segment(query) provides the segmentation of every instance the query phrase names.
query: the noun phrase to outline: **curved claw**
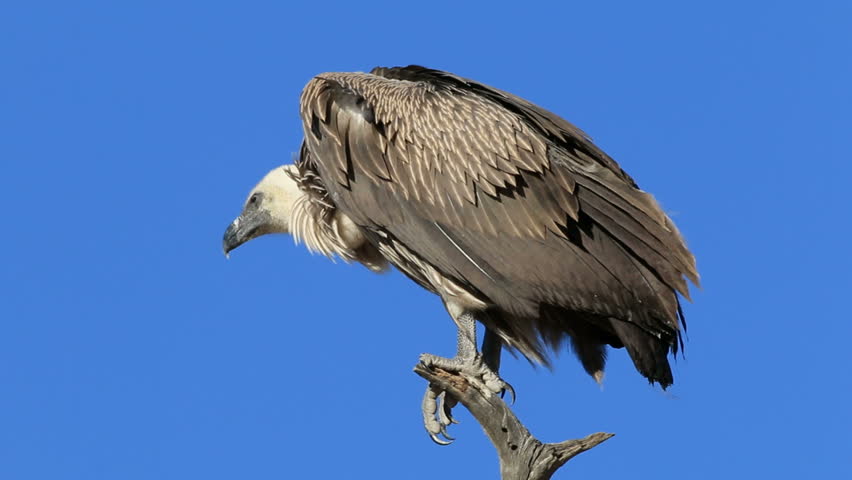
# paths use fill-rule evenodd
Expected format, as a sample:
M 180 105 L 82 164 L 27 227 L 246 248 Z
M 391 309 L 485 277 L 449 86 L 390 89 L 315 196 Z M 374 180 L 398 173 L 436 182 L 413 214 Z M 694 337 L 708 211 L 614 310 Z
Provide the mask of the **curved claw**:
M 443 446 L 449 445 L 454 442 L 452 441 L 455 439 L 443 440 L 436 435 L 437 434 L 430 433 L 430 437 L 434 443 Z
M 504 381 L 504 386 L 500 393 L 501 399 L 504 398 L 507 391 L 509 392 L 511 399 L 509 405 L 514 405 L 516 398 L 516 393 L 512 385 Z

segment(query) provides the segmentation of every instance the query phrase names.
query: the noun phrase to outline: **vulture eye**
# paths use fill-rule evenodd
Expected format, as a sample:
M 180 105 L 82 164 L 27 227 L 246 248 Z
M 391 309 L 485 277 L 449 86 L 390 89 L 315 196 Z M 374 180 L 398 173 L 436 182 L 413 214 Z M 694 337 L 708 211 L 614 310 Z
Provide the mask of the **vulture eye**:
M 259 195 L 256 193 L 252 195 L 251 196 L 248 203 L 250 204 L 248 205 L 254 205 L 258 203 L 259 199 Z

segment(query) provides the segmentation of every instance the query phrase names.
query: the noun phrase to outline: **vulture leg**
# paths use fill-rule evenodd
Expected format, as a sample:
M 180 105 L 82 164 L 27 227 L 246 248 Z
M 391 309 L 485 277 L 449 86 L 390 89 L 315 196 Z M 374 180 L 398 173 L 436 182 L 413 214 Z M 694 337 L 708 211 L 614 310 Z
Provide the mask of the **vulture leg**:
M 436 367 L 454 373 L 462 375 L 477 387 L 495 393 L 501 393 L 507 390 L 512 391 L 511 387 L 498 376 L 495 370 L 499 367 L 501 346 L 498 336 L 486 330 L 486 338 L 483 343 L 483 348 L 489 351 L 485 358 L 476 350 L 476 318 L 473 312 L 458 309 L 448 302 L 447 307 L 458 327 L 457 352 L 455 357 L 447 358 L 424 353 L 420 358 L 421 363 L 429 367 Z M 427 389 L 423 400 L 422 409 L 425 427 L 433 441 L 444 446 L 452 442 L 453 438 L 447 435 L 446 427 L 455 422 L 450 411 L 458 401 L 431 384 Z
M 486 327 L 481 349 L 483 361 L 488 368 L 496 374 L 499 374 L 501 359 L 502 347 L 503 343 L 498 334 L 494 331 Z M 509 383 L 504 381 L 504 389 L 500 392 L 502 397 L 508 391 L 511 397 L 511 403 L 515 402 L 515 392 L 513 388 Z
M 497 334 L 493 330 L 486 328 L 484 335 L 481 349 L 483 360 L 490 369 L 495 372 L 499 372 L 502 349 L 502 342 Z

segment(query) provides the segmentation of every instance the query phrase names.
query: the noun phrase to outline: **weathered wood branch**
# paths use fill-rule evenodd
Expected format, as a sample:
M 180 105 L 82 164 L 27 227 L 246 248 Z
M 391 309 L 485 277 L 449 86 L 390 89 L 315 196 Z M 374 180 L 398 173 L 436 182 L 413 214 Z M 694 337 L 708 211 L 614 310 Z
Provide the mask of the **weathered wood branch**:
M 568 440 L 558 443 L 543 443 L 534 437 L 499 396 L 480 388 L 463 376 L 419 363 L 414 369 L 416 373 L 434 385 L 446 391 L 466 407 L 482 427 L 497 450 L 500 463 L 501 477 L 505 480 L 541 480 L 550 479 L 553 473 L 573 457 L 600 444 L 614 435 L 610 433 L 595 433 L 581 439 Z

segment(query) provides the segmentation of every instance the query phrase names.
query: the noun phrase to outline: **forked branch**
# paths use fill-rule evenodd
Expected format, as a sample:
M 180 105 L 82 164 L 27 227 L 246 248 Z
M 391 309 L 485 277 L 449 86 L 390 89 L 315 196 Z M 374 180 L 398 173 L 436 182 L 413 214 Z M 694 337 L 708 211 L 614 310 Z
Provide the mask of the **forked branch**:
M 438 368 L 430 368 L 421 363 L 413 368 L 416 373 L 453 396 L 468 409 L 485 431 L 497 450 L 500 463 L 501 477 L 505 480 L 536 480 L 549 479 L 562 465 L 575 456 L 598 445 L 614 435 L 610 433 L 595 433 L 581 439 L 568 440 L 558 443 L 542 443 L 532 435 L 500 397 L 486 390 L 481 389 L 464 377 Z

